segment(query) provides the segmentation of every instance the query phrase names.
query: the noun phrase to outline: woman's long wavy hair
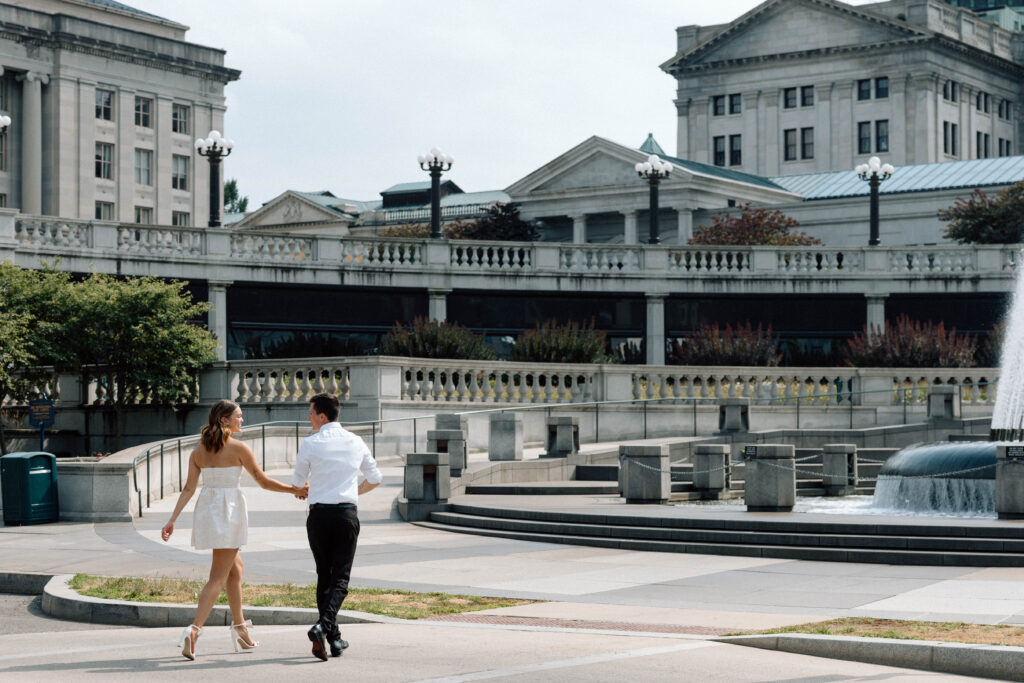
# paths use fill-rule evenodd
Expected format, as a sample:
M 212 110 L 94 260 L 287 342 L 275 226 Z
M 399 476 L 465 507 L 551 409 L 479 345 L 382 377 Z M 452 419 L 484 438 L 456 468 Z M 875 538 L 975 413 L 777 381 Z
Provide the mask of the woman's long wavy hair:
M 201 443 L 209 452 L 216 453 L 226 445 L 232 433 L 224 427 L 221 421 L 224 417 L 229 417 L 239 406 L 235 402 L 228 400 L 220 400 L 211 408 L 208 418 L 208 424 L 201 429 Z

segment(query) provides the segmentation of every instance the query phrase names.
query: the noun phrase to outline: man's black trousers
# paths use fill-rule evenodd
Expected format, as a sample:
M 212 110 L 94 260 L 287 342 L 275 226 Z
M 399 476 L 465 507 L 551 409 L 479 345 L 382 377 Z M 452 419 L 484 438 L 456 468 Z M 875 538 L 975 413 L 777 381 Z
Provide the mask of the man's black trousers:
M 317 605 L 319 612 L 319 622 L 328 639 L 335 639 L 340 636 L 336 620 L 339 609 L 348 593 L 349 581 L 360 529 L 356 508 L 310 508 L 306 523 L 308 540 L 315 562 L 317 577 Z

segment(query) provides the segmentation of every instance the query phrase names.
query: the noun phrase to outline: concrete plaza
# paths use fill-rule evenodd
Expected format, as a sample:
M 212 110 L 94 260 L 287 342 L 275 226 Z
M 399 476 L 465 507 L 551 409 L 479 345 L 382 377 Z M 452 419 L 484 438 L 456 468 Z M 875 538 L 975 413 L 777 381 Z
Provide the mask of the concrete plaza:
M 876 565 L 626 551 L 496 539 L 423 528 L 400 521 L 392 505 L 401 488 L 401 467 L 382 465 L 386 483 L 360 501 L 362 529 L 352 585 L 534 598 L 548 602 L 467 615 L 450 621 L 350 624 L 343 633 L 354 644 L 342 659 L 325 665 L 346 667 L 358 680 L 721 680 L 725 681 L 865 679 L 894 676 L 907 680 L 946 678 L 944 674 L 830 660 L 712 642 L 708 638 L 735 631 L 768 628 L 843 615 L 1024 624 L 1024 569 Z M 314 665 L 302 627 L 268 625 L 258 629 L 264 644 L 254 655 L 233 655 L 224 627 L 210 626 L 200 642 L 199 659 L 193 664 L 177 655 L 173 643 L 180 629 L 96 626 L 63 634 L 65 623 L 40 616 L 15 632 L 0 630 L 0 679 L 44 680 L 56 672 L 68 680 L 115 680 L 141 674 L 174 677 L 191 669 L 211 670 L 228 680 L 268 678 L 295 671 L 293 665 Z M 190 549 L 191 505 L 181 517 L 170 544 L 159 541 L 159 530 L 176 501 L 174 495 L 155 504 L 133 523 L 0 527 L 0 571 L 63 574 L 79 572 L 114 575 L 206 577 L 210 554 Z M 297 500 L 250 486 L 246 490 L 250 511 L 250 541 L 243 550 L 247 582 L 312 582 L 315 578 L 304 531 L 305 507 Z M 583 497 L 575 505 L 612 506 L 610 497 Z

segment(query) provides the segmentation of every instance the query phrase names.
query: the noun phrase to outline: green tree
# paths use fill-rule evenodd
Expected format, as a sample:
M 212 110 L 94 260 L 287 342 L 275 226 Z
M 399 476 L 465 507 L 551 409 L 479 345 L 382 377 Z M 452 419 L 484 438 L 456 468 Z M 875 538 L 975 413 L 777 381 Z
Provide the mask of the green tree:
M 791 232 L 790 229 L 799 226 L 799 222 L 777 211 L 771 211 L 762 207 L 754 208 L 748 203 L 739 208 L 740 214 L 728 213 L 712 216 L 712 226 L 699 226 L 688 242 L 693 245 L 724 246 L 753 246 L 762 245 L 785 246 L 821 245 L 821 240 L 801 232 Z
M 95 273 L 86 279 L 72 285 L 73 313 L 68 322 L 70 344 L 75 361 L 85 374 L 90 372 L 89 365 L 105 366 L 111 384 L 104 387 L 115 415 L 115 447 L 120 448 L 128 406 L 142 402 L 173 407 L 194 397 L 194 390 L 198 372 L 215 360 L 216 343 L 211 333 L 194 322 L 210 308 L 206 302 L 194 303 L 183 282 L 167 282 L 151 277 L 120 280 L 108 275 Z
M 520 216 L 518 204 L 503 202 L 496 202 L 489 207 L 486 213 L 482 218 L 462 224 L 446 231 L 446 237 L 453 239 L 491 240 L 496 241 L 533 241 L 539 236 L 535 225 L 523 220 Z
M 23 269 L 7 262 L 0 265 L 0 396 L 8 396 L 18 403 L 33 397 L 35 389 L 53 374 L 54 369 L 65 368 L 72 364 L 66 345 L 65 323 L 70 309 L 69 275 L 48 267 L 41 270 Z M 0 454 L 6 453 L 6 437 L 0 415 Z
M 958 198 L 952 206 L 938 211 L 938 219 L 947 222 L 947 228 L 943 236 L 961 243 L 1008 244 L 1021 242 L 1024 234 L 1024 181 L 1021 181 L 990 196 L 980 189 L 975 189 L 967 199 Z
M 224 197 L 224 209 L 225 213 L 246 213 L 248 205 L 248 196 L 240 196 L 236 179 L 231 179 L 224 183 L 223 191 Z

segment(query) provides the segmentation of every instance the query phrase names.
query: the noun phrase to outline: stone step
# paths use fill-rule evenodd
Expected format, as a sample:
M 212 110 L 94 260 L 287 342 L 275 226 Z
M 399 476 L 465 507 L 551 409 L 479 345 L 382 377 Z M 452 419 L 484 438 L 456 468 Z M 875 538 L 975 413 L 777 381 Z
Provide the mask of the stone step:
M 597 481 L 577 481 L 523 482 L 496 484 L 474 484 L 466 486 L 466 494 L 481 495 L 618 495 L 618 483 L 613 481 L 608 483 Z
M 999 527 L 971 526 L 933 526 L 896 523 L 889 524 L 793 521 L 792 517 L 778 521 L 732 515 L 725 519 L 709 518 L 590 514 L 577 512 L 500 509 L 455 504 L 450 512 L 436 512 L 422 525 L 453 531 L 526 540 L 643 550 L 816 560 L 868 562 L 897 564 L 979 566 L 1024 566 L 1024 530 Z
M 575 481 L 617 481 L 619 468 L 617 464 L 589 464 L 587 465 L 577 465 L 575 475 Z

